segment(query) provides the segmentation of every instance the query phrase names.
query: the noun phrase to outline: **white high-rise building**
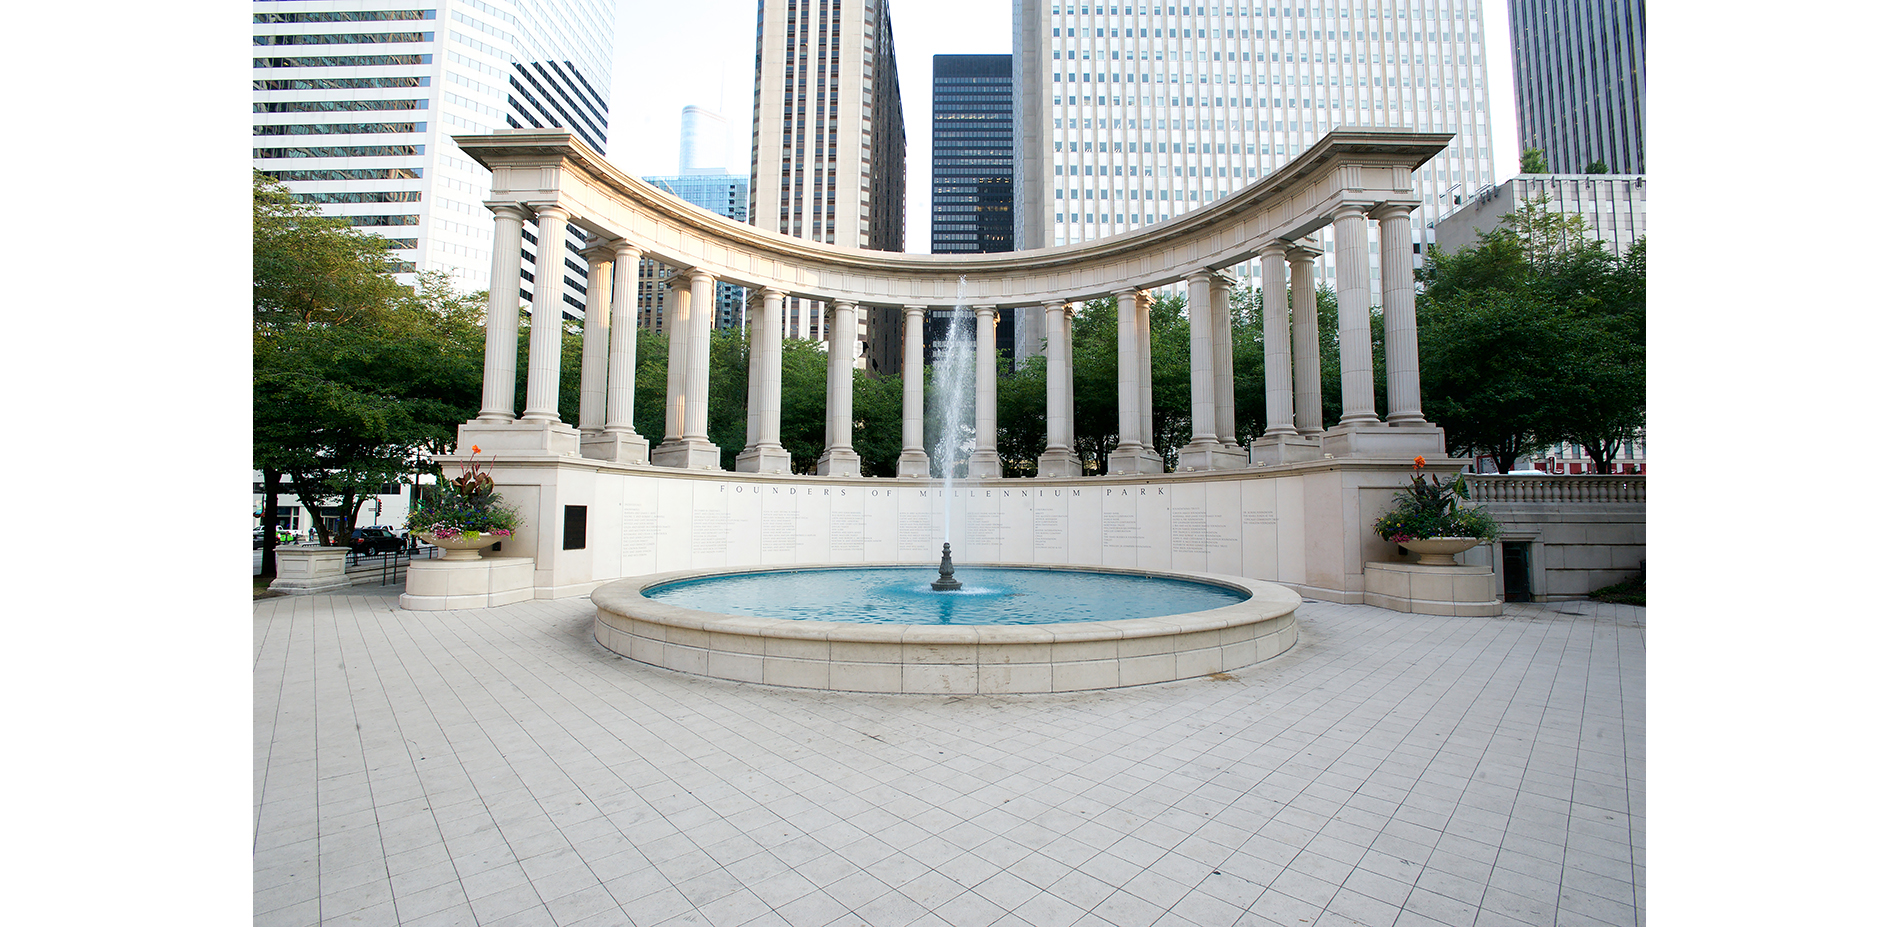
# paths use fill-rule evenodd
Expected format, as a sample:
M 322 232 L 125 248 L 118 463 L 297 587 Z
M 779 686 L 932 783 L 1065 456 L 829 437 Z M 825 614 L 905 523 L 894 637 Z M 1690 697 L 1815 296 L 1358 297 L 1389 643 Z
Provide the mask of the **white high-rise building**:
M 1091 3 L 1015 0 L 1015 82 L 1023 101 L 1018 114 L 1016 237 L 1018 249 L 1063 245 L 1105 237 L 1168 219 L 1230 194 L 1290 161 L 1336 126 L 1378 126 L 1455 133 L 1448 150 L 1415 173 L 1423 204 L 1411 220 L 1416 245 L 1429 240 L 1431 224 L 1493 178 L 1480 0 L 1389 0 L 1210 5 Z M 1236 267 L 1243 284 L 1259 286 L 1256 266 Z M 1320 282 L 1331 283 L 1336 271 L 1327 252 Z
M 512 128 L 566 128 L 597 150 L 606 150 L 615 2 L 604 0 L 255 0 L 253 10 L 254 167 L 284 182 L 297 197 L 390 239 L 402 269 L 446 271 L 465 291 L 489 288 L 493 219 L 483 202 L 490 189 L 489 172 L 461 154 L 450 136 Z M 575 254 L 563 254 L 565 308 L 573 317 L 584 314 L 585 262 Z M 578 251 L 580 231 L 570 226 L 566 251 Z M 533 225 L 524 232 L 524 249 L 535 250 Z M 524 284 L 538 268 L 523 267 Z
M 729 126 L 723 114 L 695 105 L 687 105 L 682 111 L 679 171 L 681 175 L 726 174 L 730 143 Z

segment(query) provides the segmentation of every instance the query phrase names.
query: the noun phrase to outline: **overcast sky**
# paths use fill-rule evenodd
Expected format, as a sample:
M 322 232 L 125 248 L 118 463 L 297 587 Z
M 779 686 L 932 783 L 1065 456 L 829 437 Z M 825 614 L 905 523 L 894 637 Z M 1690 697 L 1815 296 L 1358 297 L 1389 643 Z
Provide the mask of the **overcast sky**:
M 729 172 L 749 174 L 753 70 L 758 0 L 699 0 L 678 4 L 639 0 L 621 0 L 618 15 L 608 154 L 619 167 L 640 176 L 671 175 L 678 171 L 680 112 L 687 104 L 712 108 L 726 116 L 730 131 Z M 891 8 L 907 137 L 907 251 L 929 251 L 930 90 L 932 57 L 937 54 L 1006 54 L 1010 52 L 1011 0 L 892 0 Z M 1484 5 L 1493 142 L 1498 175 L 1506 177 L 1516 174 L 1517 147 L 1509 72 L 1508 19 L 1502 2 Z

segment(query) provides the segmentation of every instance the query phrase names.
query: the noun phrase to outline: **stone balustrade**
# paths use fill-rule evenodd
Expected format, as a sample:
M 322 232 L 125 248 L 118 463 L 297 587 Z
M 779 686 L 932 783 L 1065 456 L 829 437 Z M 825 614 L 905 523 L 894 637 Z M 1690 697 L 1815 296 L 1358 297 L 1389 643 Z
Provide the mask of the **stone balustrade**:
M 1504 503 L 1626 503 L 1641 505 L 1646 502 L 1645 478 L 1641 476 L 1615 475 L 1569 475 L 1542 477 L 1493 474 L 1480 475 L 1466 474 L 1473 504 Z

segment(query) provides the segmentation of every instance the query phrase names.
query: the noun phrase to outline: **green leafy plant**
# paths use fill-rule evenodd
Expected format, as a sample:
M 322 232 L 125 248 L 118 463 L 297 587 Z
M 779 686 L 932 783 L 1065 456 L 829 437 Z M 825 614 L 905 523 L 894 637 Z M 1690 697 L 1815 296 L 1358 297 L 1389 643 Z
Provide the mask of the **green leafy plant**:
M 1443 482 L 1434 474 L 1427 483 L 1424 476 L 1414 473 L 1411 486 L 1396 493 L 1394 506 L 1373 523 L 1374 530 L 1382 539 L 1396 543 L 1435 537 L 1465 537 L 1488 541 L 1497 537 L 1497 525 L 1493 517 L 1481 507 L 1460 505 L 1460 500 L 1469 500 L 1469 490 L 1462 474 L 1450 482 Z M 1414 457 L 1414 471 L 1424 469 L 1423 457 Z
M 487 534 L 503 537 L 511 536 L 519 526 L 519 512 L 496 496 L 492 477 L 483 472 L 475 455 L 480 453 L 479 445 L 473 445 L 469 462 L 462 473 L 425 494 L 411 510 L 405 522 L 406 532 L 425 540 L 475 536 Z

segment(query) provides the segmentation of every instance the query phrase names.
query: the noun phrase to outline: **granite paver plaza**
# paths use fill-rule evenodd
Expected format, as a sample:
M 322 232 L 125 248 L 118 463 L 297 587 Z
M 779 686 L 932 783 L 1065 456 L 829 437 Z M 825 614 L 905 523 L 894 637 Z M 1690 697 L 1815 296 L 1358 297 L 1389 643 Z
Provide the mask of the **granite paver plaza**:
M 592 640 L 594 609 L 585 596 L 477 610 L 401 611 L 393 592 L 263 599 L 255 605 L 255 922 L 259 925 L 1036 925 L 1632 925 L 1644 922 L 1644 609 L 1582 602 L 1506 606 L 1503 617 L 1454 619 L 1308 601 L 1299 608 L 1300 641 L 1284 655 L 1228 675 L 1081 694 L 959 697 L 814 692 L 692 677 L 621 659 Z

